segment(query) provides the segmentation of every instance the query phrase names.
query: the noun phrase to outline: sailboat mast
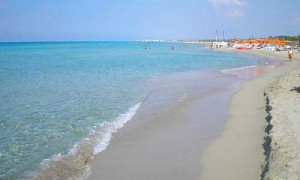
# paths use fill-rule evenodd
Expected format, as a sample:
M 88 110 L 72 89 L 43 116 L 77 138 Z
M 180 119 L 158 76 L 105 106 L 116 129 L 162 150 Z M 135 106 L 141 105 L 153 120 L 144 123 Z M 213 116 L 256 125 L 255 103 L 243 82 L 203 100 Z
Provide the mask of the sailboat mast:
M 218 31 L 216 29 L 216 41 L 218 42 L 219 37 L 218 36 Z

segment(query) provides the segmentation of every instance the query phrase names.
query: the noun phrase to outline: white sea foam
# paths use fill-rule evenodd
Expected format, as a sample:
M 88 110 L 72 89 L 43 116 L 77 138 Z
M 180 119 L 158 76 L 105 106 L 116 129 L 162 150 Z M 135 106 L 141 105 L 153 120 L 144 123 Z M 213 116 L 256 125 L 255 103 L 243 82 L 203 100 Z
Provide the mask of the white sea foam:
M 65 163 L 67 164 L 75 162 L 80 164 L 74 165 L 74 167 L 81 167 L 83 173 L 79 174 L 74 174 L 77 175 L 69 178 L 74 179 L 87 179 L 87 178 L 91 172 L 91 168 L 86 162 L 90 161 L 95 155 L 105 150 L 109 144 L 112 138 L 112 134 L 116 132 L 126 124 L 136 113 L 142 103 L 138 103 L 132 107 L 126 112 L 118 117 L 114 121 L 110 122 L 101 123 L 98 128 L 96 126 L 92 128 L 90 134 L 84 139 L 80 142 L 75 144 L 68 152 L 65 156 L 61 153 L 56 154 L 45 160 L 41 163 L 41 168 L 39 172 L 28 172 L 27 175 L 33 179 L 38 179 L 41 177 L 50 177 L 54 168 L 54 171 L 60 170 L 62 168 L 56 168 L 59 167 L 64 166 Z M 62 174 L 66 173 L 70 175 L 74 172 L 78 173 L 78 169 L 68 169 L 73 172 L 67 172 L 53 173 L 56 174 Z M 81 161 L 73 161 L 65 157 L 71 157 L 76 159 L 77 157 Z M 57 163 L 51 163 L 55 161 Z M 66 161 L 71 161 L 67 163 Z
M 254 68 L 258 66 L 254 65 L 252 66 L 246 66 L 233 68 L 227 69 L 225 69 L 220 72 L 225 73 L 226 73 L 234 71 L 241 70 L 249 68 Z
M 140 102 L 132 107 L 125 113 L 120 115 L 116 120 L 112 122 L 106 123 L 101 124 L 101 127 L 103 127 L 103 129 L 101 133 L 101 137 L 99 140 L 99 141 L 94 148 L 93 155 L 95 155 L 105 150 L 112 138 L 112 134 L 118 131 L 118 129 L 122 128 L 136 113 L 141 104 Z

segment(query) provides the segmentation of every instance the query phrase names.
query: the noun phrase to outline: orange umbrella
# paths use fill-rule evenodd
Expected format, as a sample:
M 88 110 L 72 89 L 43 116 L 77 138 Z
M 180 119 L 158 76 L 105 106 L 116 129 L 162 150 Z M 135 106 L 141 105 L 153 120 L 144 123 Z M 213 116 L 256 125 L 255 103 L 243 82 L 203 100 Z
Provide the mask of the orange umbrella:
M 265 39 L 256 39 L 257 43 L 264 43 L 265 41 Z
M 231 40 L 230 43 L 230 44 L 234 44 L 235 42 L 235 40 Z
M 250 44 L 255 43 L 257 43 L 257 41 L 253 39 L 251 40 L 249 40 L 249 42 Z

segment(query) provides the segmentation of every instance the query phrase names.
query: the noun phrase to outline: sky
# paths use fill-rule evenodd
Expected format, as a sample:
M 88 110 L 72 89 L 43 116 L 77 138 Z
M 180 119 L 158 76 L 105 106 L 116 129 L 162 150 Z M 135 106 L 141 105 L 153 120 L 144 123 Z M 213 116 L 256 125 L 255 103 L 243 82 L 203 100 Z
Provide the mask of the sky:
M 216 35 L 216 29 L 221 37 L 224 31 L 225 38 L 239 38 L 262 37 L 284 35 L 300 35 L 300 0 L 47 0 L 0 0 L 0 41 L 104 41 L 115 40 L 113 41 L 133 40 L 156 39 L 172 40 L 181 39 L 214 39 Z

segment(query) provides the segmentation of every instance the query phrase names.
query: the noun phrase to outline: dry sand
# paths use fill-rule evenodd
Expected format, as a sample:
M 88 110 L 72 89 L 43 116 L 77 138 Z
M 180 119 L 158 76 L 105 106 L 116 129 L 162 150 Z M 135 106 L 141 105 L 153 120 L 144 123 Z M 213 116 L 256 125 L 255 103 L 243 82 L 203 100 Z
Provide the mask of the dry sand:
M 265 179 L 300 179 L 300 69 L 286 73 L 285 75 L 284 75 L 276 79 L 276 81 L 266 90 L 266 94 L 269 99 L 269 102 L 271 119 L 270 123 L 272 127 L 269 136 L 271 139 L 271 153 L 268 160 L 268 170 L 265 176 Z
M 200 179 L 207 180 L 241 180 L 239 179 L 247 180 L 260 179 L 265 162 L 264 150 L 262 144 L 264 143 L 265 129 L 267 124 L 265 119 L 267 115 L 265 111 L 265 105 L 264 90 L 279 76 L 294 69 L 299 68 L 299 54 L 295 54 L 294 60 L 291 62 L 287 60 L 287 52 L 267 52 L 263 50 L 255 50 L 246 53 L 253 53 L 259 55 L 273 58 L 278 57 L 283 60 L 285 65 L 274 69 L 268 69 L 266 73 L 262 76 L 253 80 L 247 82 L 243 84 L 241 89 L 234 97 L 231 103 L 229 113 L 230 117 L 221 136 L 211 143 L 204 154 L 202 161 L 201 159 Z M 279 112 L 284 111 L 289 108 L 294 109 L 293 107 L 281 107 Z M 270 168 L 274 168 L 274 166 L 270 165 Z M 288 104 L 292 106 L 294 104 Z

